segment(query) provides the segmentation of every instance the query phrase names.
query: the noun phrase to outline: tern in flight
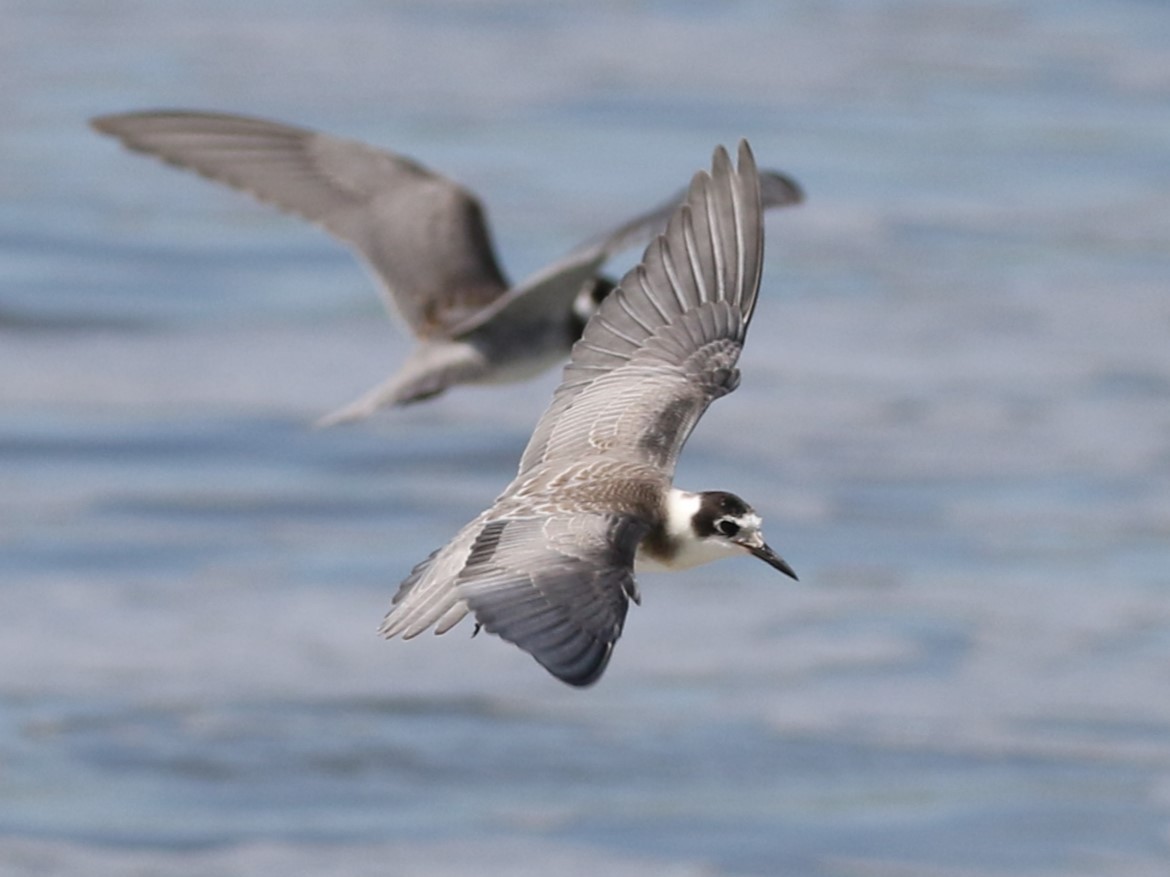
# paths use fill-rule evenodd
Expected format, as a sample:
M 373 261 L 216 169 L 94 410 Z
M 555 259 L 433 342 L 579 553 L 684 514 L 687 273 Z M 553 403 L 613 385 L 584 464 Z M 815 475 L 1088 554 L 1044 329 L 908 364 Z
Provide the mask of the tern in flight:
M 764 541 L 760 517 L 743 499 L 725 491 L 686 492 L 673 486 L 674 468 L 685 441 L 712 401 L 735 390 L 741 377 L 736 366 L 756 302 L 763 259 L 763 223 L 760 181 L 749 145 L 741 140 L 736 169 L 724 148 L 716 149 L 710 173 L 699 172 L 664 230 L 600 306 L 575 345 L 551 404 L 539 422 L 521 460 L 517 476 L 492 505 L 414 569 L 401 584 L 380 630 L 384 636 L 414 637 L 430 627 L 443 634 L 470 613 L 476 626 L 521 647 L 556 677 L 572 685 L 587 686 L 601 677 L 619 637 L 630 601 L 639 602 L 635 570 L 680 570 L 727 556 L 752 555 L 794 579 L 793 569 Z
M 408 158 L 358 142 L 302 128 L 244 116 L 190 111 L 147 111 L 96 117 L 90 124 L 131 148 L 250 194 L 261 201 L 318 224 L 358 254 L 379 281 L 386 307 L 403 318 L 418 343 L 396 373 L 361 397 L 318 421 L 321 426 L 364 418 L 380 408 L 431 398 L 457 384 L 491 383 L 524 379 L 562 362 L 613 283 L 599 272 L 608 258 L 659 235 L 685 193 L 585 243 L 512 288 L 496 260 L 484 210 L 478 198 L 462 186 Z M 798 184 L 778 172 L 765 172 L 759 177 L 764 208 L 798 203 L 803 198 Z

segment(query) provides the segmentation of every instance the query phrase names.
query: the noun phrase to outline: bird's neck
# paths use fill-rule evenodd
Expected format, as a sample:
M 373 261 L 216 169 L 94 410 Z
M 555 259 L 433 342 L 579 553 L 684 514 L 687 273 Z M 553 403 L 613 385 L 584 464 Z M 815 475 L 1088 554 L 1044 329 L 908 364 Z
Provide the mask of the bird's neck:
M 726 556 L 732 552 L 718 540 L 700 540 L 694 531 L 693 520 L 700 507 L 702 496 L 672 487 L 665 497 L 662 517 L 659 523 L 641 542 L 635 560 L 635 571 L 674 571 L 686 569 L 707 563 Z

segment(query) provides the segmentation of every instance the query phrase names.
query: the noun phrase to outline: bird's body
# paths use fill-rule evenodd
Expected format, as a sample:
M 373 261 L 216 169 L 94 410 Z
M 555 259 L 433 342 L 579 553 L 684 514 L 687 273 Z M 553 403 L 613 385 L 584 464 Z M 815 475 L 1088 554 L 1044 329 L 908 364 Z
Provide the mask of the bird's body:
M 416 338 L 416 346 L 396 374 L 354 402 L 321 419 L 323 424 L 359 419 L 384 406 L 404 404 L 437 395 L 453 385 L 521 380 L 563 361 L 598 304 L 614 285 L 600 273 L 605 261 L 622 250 L 644 242 L 662 230 L 682 195 L 585 243 L 515 287 L 509 285 L 496 258 L 483 206 L 472 192 L 406 157 L 304 128 L 230 114 L 177 111 L 150 111 L 98 117 L 91 122 L 97 130 L 119 138 L 126 146 L 253 195 L 260 200 L 318 224 L 356 252 L 379 281 L 387 308 L 401 317 Z M 794 182 L 779 173 L 767 172 L 761 177 L 764 206 L 795 204 L 803 196 Z
M 520 463 L 518 475 L 493 504 L 412 571 L 399 588 L 381 633 L 410 638 L 431 627 L 442 634 L 471 612 L 480 627 L 520 646 L 560 679 L 574 685 L 588 685 L 601 675 L 622 629 L 629 602 L 639 600 L 633 572 L 637 569 L 681 569 L 733 554 L 751 554 L 795 578 L 790 567 L 765 544 L 758 515 L 741 499 L 723 491 L 688 493 L 672 486 L 675 464 L 688 435 L 711 401 L 734 390 L 740 380 L 736 364 L 756 300 L 764 250 L 759 178 L 747 143 L 741 143 L 737 171 L 723 149 L 716 151 L 711 174 L 697 174 L 682 205 L 674 211 L 665 230 L 613 293 L 604 299 L 576 345 L 550 407 L 539 422 Z

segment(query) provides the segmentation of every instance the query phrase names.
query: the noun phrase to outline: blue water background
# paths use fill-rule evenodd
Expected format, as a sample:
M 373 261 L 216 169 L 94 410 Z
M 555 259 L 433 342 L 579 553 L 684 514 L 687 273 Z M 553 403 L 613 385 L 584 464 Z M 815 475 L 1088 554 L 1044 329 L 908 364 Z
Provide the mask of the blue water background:
M 822 877 L 1154 877 L 1170 870 L 1170 5 L 1152 0 L 688 2 L 269 0 L 6 0 L 0 10 L 0 874 L 21 875 L 805 875 Z M 557 379 L 462 392 L 350 428 L 314 432 L 308 424 L 389 374 L 408 346 L 353 259 L 315 229 L 121 149 L 85 127 L 93 114 L 151 107 L 230 109 L 309 125 L 405 152 L 461 180 L 485 198 L 503 261 L 516 279 L 681 186 L 719 144 L 749 136 L 761 164 L 786 169 L 807 187 L 807 205 L 768 216 L 767 271 L 737 393 L 713 406 L 686 449 L 679 484 L 739 491 L 763 513 L 770 540 L 802 574 L 798 585 L 745 558 L 671 577 L 646 577 L 607 676 L 586 692 L 564 688 L 513 647 L 461 627 L 446 636 L 384 643 L 374 631 L 400 578 L 504 487 Z

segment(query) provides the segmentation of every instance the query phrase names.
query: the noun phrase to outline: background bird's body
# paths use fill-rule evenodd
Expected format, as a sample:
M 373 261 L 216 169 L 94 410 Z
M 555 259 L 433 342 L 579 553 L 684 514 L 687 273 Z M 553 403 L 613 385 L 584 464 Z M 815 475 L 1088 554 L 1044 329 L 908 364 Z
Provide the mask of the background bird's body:
M 354 250 L 379 282 L 386 308 L 404 321 L 419 343 L 397 373 L 358 399 L 320 420 L 325 425 L 363 418 L 379 408 L 430 398 L 457 384 L 494 383 L 525 379 L 563 360 L 601 297 L 613 284 L 599 274 L 606 260 L 620 251 L 642 243 L 661 231 L 681 195 L 589 241 L 512 288 L 496 259 L 484 208 L 477 197 L 460 185 L 403 156 L 304 128 L 231 114 L 181 111 L 149 111 L 98 117 L 91 122 L 98 131 L 118 137 L 126 146 L 237 189 L 317 224 Z M 765 172 L 762 194 L 767 207 L 800 202 L 800 187 L 779 173 Z

